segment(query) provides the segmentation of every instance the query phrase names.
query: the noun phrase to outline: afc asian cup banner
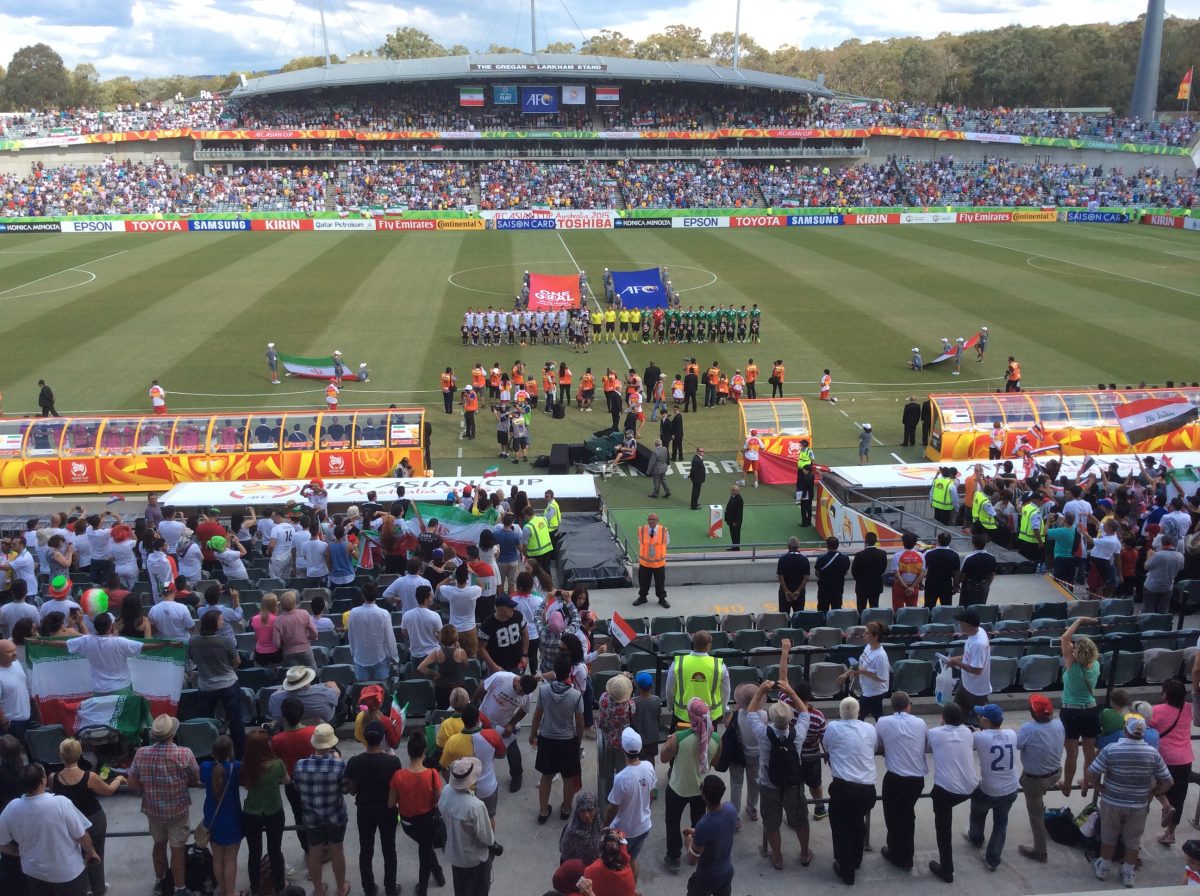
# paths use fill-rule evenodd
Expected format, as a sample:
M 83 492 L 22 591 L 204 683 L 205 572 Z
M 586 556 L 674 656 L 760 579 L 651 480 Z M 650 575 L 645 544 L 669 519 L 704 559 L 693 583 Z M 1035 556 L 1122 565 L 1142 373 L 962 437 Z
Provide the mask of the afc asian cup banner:
M 578 274 L 561 276 L 538 274 L 531 274 L 530 281 L 528 307 L 530 311 L 555 311 L 565 309 L 579 309 L 581 305 Z
M 586 104 L 587 96 L 587 88 L 583 85 L 562 85 L 562 105 L 582 105 Z
M 554 87 L 524 87 L 520 87 L 521 102 L 521 109 L 523 113 L 532 114 L 550 114 L 559 112 L 559 91 Z
M 626 272 L 615 271 L 611 272 L 614 290 L 624 308 L 654 308 L 667 306 L 666 294 L 658 267 L 643 270 Z

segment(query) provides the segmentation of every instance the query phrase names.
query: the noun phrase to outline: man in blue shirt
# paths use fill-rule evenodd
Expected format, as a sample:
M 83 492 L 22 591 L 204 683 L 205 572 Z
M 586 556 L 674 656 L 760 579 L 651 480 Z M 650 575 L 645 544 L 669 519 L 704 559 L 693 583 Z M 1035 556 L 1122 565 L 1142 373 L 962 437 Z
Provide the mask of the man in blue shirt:
M 693 829 L 684 829 L 684 835 L 688 863 L 698 867 L 688 881 L 687 896 L 730 896 L 734 871 L 731 859 L 731 852 L 738 819 L 738 811 L 731 803 L 723 802 L 726 786 L 717 775 L 709 774 L 701 783 L 701 793 L 705 801 L 706 813 Z

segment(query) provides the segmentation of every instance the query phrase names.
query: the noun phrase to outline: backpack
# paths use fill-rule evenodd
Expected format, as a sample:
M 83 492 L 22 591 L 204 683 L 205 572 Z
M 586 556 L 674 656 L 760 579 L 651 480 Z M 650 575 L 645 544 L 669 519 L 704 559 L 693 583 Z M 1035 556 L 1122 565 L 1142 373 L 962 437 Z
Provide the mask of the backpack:
M 796 734 L 795 729 L 790 729 L 786 737 L 780 737 L 773 727 L 768 727 L 767 732 L 770 748 L 768 760 L 768 778 L 772 785 L 781 791 L 788 788 L 802 785 L 802 778 L 800 758 L 795 748 Z
M 185 887 L 198 896 L 211 896 L 216 890 L 216 881 L 214 870 L 212 853 L 206 848 L 201 848 L 191 844 L 186 847 L 185 858 Z
M 727 772 L 731 766 L 746 766 L 746 759 L 740 733 L 738 721 L 739 711 L 735 709 L 728 720 L 720 742 L 720 751 L 714 769 L 718 772 Z

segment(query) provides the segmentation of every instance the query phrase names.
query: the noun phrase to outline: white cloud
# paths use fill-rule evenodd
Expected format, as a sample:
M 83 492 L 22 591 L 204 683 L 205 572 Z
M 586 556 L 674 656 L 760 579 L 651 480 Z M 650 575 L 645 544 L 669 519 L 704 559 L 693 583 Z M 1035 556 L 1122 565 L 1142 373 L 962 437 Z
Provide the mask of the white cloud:
M 208 74 L 276 68 L 293 57 L 323 52 L 314 0 L 119 0 L 102 13 L 78 0 L 53 0 L 18 7 L 15 0 L 0 0 L 0 62 L 6 64 L 17 48 L 41 41 L 50 44 L 63 56 L 68 68 L 85 61 L 95 64 L 103 77 L 199 73 Z M 1032 0 L 891 0 L 864 4 L 838 0 L 742 0 L 741 29 L 771 50 L 781 45 L 830 46 L 855 36 L 867 40 L 890 36 L 922 35 L 993 28 L 1013 24 L 1043 26 L 1129 20 L 1141 12 L 1140 6 L 1114 0 L 1084 0 L 1068 5 Z M 427 32 L 444 45 L 461 43 L 476 51 L 490 43 L 527 47 L 529 38 L 528 7 L 454 0 L 406 6 L 375 0 L 326 0 L 330 50 L 340 55 L 378 47 L 388 32 L 407 25 Z M 703 34 L 734 29 L 734 3 L 729 0 L 613 0 L 579 9 L 567 4 L 586 35 L 606 27 L 638 40 L 677 22 L 700 28 Z M 539 4 L 539 44 L 562 39 L 579 45 L 582 36 L 561 6 L 550 1 Z M 1200 17 L 1200 0 L 1172 0 L 1167 14 L 1190 18 Z

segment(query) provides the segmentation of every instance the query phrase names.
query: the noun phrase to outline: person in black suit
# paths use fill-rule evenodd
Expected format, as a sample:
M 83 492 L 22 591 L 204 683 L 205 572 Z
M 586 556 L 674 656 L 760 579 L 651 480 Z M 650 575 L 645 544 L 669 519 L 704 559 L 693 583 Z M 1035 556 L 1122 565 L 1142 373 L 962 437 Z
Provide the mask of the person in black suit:
M 666 414 L 659 420 L 659 437 L 665 446 L 673 447 L 673 432 L 672 415 Z
M 643 383 L 646 395 L 648 400 L 652 399 L 655 385 L 662 376 L 661 370 L 653 360 L 645 369 L 643 376 Z
M 909 396 L 902 412 L 903 438 L 902 446 L 916 446 L 916 428 L 922 417 L 920 405 L 915 401 L 915 397 Z
M 850 558 L 839 551 L 839 540 L 832 536 L 826 539 L 827 553 L 817 559 L 813 566 L 817 577 L 817 608 L 821 613 L 832 609 L 842 609 L 844 579 L 851 566 Z
M 704 451 L 703 447 L 697 447 L 692 459 L 688 477 L 692 484 L 690 507 L 693 510 L 699 509 L 699 501 L 701 488 L 706 478 L 706 469 L 704 461 Z
M 687 414 L 690 403 L 691 409 L 694 413 L 697 409 L 696 397 L 698 389 L 699 381 L 698 373 L 689 371 L 684 378 L 684 393 L 683 412 Z
M 684 421 L 680 412 L 677 408 L 672 410 L 671 423 L 672 427 L 671 456 L 671 461 L 683 461 Z
M 855 594 L 859 612 L 868 607 L 877 608 L 883 589 L 883 577 L 886 572 L 889 558 L 885 551 L 877 547 L 878 535 L 874 532 L 867 532 L 864 538 L 866 546 L 854 556 L 850 571 L 855 583 Z
M 727 551 L 740 551 L 741 532 L 744 504 L 738 485 L 732 484 L 729 496 L 724 512 L 725 523 L 729 530 L 732 545 Z
M 922 446 L 928 446 L 929 442 L 929 437 L 932 420 L 932 403 L 928 398 L 921 404 L 920 411 L 920 420 L 922 428 Z

